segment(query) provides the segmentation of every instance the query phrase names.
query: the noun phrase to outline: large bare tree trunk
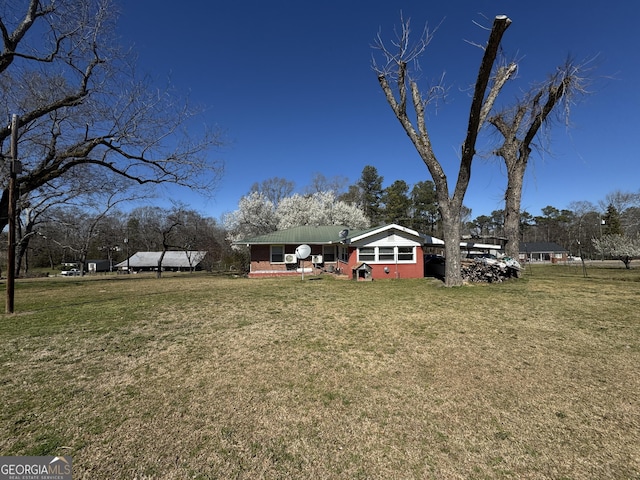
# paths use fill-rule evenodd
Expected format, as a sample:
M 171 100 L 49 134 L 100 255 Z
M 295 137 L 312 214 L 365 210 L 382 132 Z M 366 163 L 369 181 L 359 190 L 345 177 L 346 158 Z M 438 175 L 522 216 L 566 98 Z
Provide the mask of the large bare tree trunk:
M 444 215 L 441 209 L 442 219 L 443 236 L 445 240 L 445 285 L 450 286 L 457 286 L 462 285 L 463 281 L 461 274 L 461 268 L 460 233 L 461 229 L 460 210 L 458 209 L 456 214 L 450 211 Z
M 505 252 L 506 256 L 516 259 L 519 257 L 520 229 L 520 212 L 523 184 L 526 167 L 526 162 L 521 162 L 508 169 L 508 179 L 505 197 L 504 234 L 506 239 Z
M 387 48 L 379 37 L 376 46 L 385 56 L 385 67 L 374 67 L 378 74 L 378 80 L 388 102 L 395 114 L 426 166 L 435 184 L 437 198 L 442 219 L 446 258 L 445 286 L 462 286 L 460 240 L 460 221 L 463 201 L 471 176 L 471 164 L 474 156 L 477 136 L 489 114 L 501 89 L 516 69 L 515 64 L 500 67 L 492 77 L 492 71 L 503 34 L 512 21 L 507 16 L 497 16 L 494 21 L 478 73 L 470 110 L 466 137 L 462 145 L 460 167 L 455 188 L 451 197 L 446 175 L 442 166 L 435 156 L 425 121 L 425 108 L 430 99 L 430 91 L 425 97 L 419 89 L 416 82 L 411 79 L 408 67 L 421 55 L 430 39 L 429 35 L 415 47 L 409 47 L 409 22 L 404 23 L 402 33 L 394 44 L 399 51 L 392 51 Z M 408 96 L 416 115 L 415 127 L 407 112 Z M 391 83 L 395 83 L 395 91 Z

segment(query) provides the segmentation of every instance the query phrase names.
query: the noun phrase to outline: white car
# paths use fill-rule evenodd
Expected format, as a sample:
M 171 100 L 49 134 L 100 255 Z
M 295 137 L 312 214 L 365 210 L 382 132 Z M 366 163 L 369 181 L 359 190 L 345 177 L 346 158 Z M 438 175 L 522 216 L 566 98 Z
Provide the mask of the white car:
M 79 276 L 81 275 L 81 271 L 75 268 L 71 268 L 73 269 L 61 271 L 61 275 L 64 276 Z

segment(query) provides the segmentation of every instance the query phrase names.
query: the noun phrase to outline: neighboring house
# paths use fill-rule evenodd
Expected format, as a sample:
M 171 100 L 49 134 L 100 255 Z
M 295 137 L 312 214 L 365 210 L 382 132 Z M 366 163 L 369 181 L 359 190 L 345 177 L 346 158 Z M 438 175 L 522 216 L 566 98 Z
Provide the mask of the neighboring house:
M 470 257 L 475 255 L 475 256 L 483 254 L 490 254 L 496 256 L 500 255 L 503 250 L 503 246 L 499 244 L 494 244 L 477 242 L 467 241 L 462 241 L 460 244 L 461 250 L 464 256 Z
M 499 237 L 494 235 L 463 235 L 462 242 L 459 242 L 463 252 L 472 253 L 479 253 L 470 251 L 469 246 L 484 251 L 481 253 L 490 253 L 494 255 L 497 255 L 504 252 L 504 248 L 507 243 L 507 239 L 503 237 Z
M 358 279 L 405 278 L 424 278 L 424 246 L 444 246 L 443 241 L 396 224 L 390 224 L 363 230 L 352 230 L 344 226 L 303 226 L 279 231 L 235 242 L 236 245 L 247 245 L 250 249 L 250 267 L 249 278 L 296 275 L 303 273 L 318 273 L 322 272 L 339 273 Z M 301 245 L 309 245 L 311 253 L 308 258 L 301 260 L 295 256 L 296 248 Z
M 569 252 L 561 246 L 554 242 L 521 242 L 519 246 L 519 262 L 550 262 L 554 263 L 567 261 L 568 259 Z
M 92 259 L 90 260 L 86 260 L 85 265 L 85 272 L 91 273 L 108 272 L 112 270 L 112 266 L 111 262 L 107 259 L 108 260 L 100 259 Z
M 162 269 L 166 271 L 183 271 L 196 270 L 206 255 L 207 251 L 166 251 L 162 261 Z M 157 270 L 160 257 L 163 252 L 137 252 L 127 260 L 117 264 L 116 268 L 120 270 L 125 270 L 128 268 L 133 271 L 152 271 Z

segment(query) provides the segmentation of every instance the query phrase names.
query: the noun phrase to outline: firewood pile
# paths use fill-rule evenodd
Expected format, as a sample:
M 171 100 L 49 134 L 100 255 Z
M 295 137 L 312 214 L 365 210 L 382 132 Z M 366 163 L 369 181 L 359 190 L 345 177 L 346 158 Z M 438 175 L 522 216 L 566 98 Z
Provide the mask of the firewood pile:
M 499 260 L 484 258 L 476 259 L 462 259 L 461 272 L 463 281 L 471 283 L 495 283 L 504 281 L 511 278 L 518 278 L 521 267 L 517 261 L 510 259 Z

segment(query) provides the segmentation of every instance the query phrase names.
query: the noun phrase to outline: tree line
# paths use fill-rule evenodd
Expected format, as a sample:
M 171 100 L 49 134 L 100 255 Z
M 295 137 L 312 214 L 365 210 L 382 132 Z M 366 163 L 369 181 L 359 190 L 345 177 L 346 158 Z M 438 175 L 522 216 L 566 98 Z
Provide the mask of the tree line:
M 620 258 L 627 265 L 632 258 L 640 257 L 640 193 L 614 191 L 607 195 L 605 199 L 596 204 L 588 201 L 576 201 L 569 203 L 568 208 L 560 209 L 550 205 L 542 208 L 539 215 L 533 215 L 525 210 L 520 213 L 520 227 L 521 243 L 538 242 L 555 242 L 573 255 L 586 259 Z M 466 224 L 468 234 L 477 238 L 504 238 L 504 210 L 495 210 L 489 215 L 481 215 Z
M 78 195 L 56 203 L 49 195 L 42 198 L 30 196 L 31 202 L 22 206 L 18 224 L 17 275 L 29 275 L 32 269 L 57 272 L 64 263 L 83 263 L 91 259 L 107 260 L 113 266 L 138 251 L 197 250 L 208 252 L 201 267 L 209 270 L 234 268 L 240 271 L 248 266 L 247 254 L 232 247 L 234 241 L 301 225 L 346 225 L 352 228 L 364 228 L 395 222 L 423 233 L 441 238 L 442 226 L 434 184 L 427 180 L 410 185 L 402 179 L 385 186 L 384 179 L 373 165 L 366 165 L 354 184 L 342 176 L 326 177 L 320 173 L 313 174 L 310 183 L 297 194 L 295 182 L 284 178 L 274 177 L 254 184 L 240 200 L 237 209 L 218 220 L 201 214 L 178 202 L 171 207 L 143 206 L 125 212 L 119 208 L 133 197 L 110 193 Z M 555 242 L 574 255 L 588 259 L 625 258 L 609 243 L 618 236 L 634 246 L 640 235 L 640 193 L 613 191 L 597 203 L 576 201 L 561 209 L 548 204 L 536 216 L 524 210 L 520 216 L 521 242 Z M 487 215 L 472 216 L 472 209 L 467 206 L 461 224 L 462 236 L 496 243 L 504 239 L 505 219 L 504 210 L 496 210 Z M 640 256 L 640 251 L 628 257 Z
M 419 181 L 412 185 L 403 180 L 397 180 L 387 186 L 375 166 L 366 165 L 355 183 L 349 184 L 348 179 L 340 177 L 327 178 L 321 173 L 315 173 L 309 186 L 302 189 L 302 193 L 295 193 L 295 182 L 284 178 L 274 177 L 254 184 L 248 194 L 242 197 L 237 210 L 228 215 L 223 223 L 231 240 L 239 240 L 298 225 L 337 224 L 358 228 L 394 223 L 412 228 L 419 232 L 441 238 L 443 227 L 435 186 L 432 181 Z M 524 210 L 519 215 L 519 242 L 555 242 L 574 255 L 589 259 L 616 258 L 623 256 L 618 248 L 599 243 L 603 238 L 609 241 L 613 238 L 618 246 L 625 245 L 630 257 L 640 257 L 640 251 L 636 253 L 635 245 L 640 246 L 640 193 L 617 191 L 611 192 L 595 204 L 585 200 L 575 201 L 561 209 L 551 205 L 544 207 L 537 215 Z M 460 226 L 461 238 L 481 239 L 490 243 L 505 243 L 505 209 L 495 210 L 488 215 L 472 216 L 472 209 L 463 205 Z
M 209 270 L 224 268 L 221 262 L 235 263 L 235 255 L 226 238 L 226 232 L 216 220 L 202 215 L 182 205 L 175 205 L 170 208 L 155 206 L 141 206 L 126 212 L 105 205 L 92 207 L 73 205 L 64 205 L 49 209 L 46 213 L 38 216 L 27 231 L 24 222 L 20 222 L 16 268 L 18 276 L 30 276 L 34 270 L 55 274 L 59 272 L 64 264 L 76 264 L 85 270 L 88 260 L 107 260 L 111 271 L 116 271 L 116 265 L 139 251 L 161 252 L 171 250 L 186 251 L 203 251 L 208 252 L 200 267 Z

